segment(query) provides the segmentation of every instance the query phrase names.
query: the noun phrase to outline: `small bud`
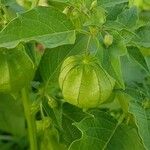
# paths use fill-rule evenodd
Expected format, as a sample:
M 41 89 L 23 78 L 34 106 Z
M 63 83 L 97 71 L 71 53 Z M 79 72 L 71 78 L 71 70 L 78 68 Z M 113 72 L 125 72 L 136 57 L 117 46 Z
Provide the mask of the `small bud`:
M 109 34 L 106 34 L 104 38 L 104 43 L 108 48 L 111 44 L 112 46 L 113 40 L 113 36 Z

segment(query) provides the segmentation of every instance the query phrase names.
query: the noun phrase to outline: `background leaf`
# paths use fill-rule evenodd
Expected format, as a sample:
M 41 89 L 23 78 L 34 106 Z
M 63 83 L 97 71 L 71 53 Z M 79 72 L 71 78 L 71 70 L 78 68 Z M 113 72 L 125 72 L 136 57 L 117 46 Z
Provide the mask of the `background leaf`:
M 134 115 L 136 124 L 140 135 L 147 149 L 150 149 L 150 141 L 149 143 L 150 135 L 150 110 L 148 109 L 143 108 L 141 105 L 136 102 L 130 102 L 129 105 L 129 112 L 133 114 Z
M 150 26 L 142 26 L 144 27 L 140 27 L 136 32 L 136 33 L 138 36 L 139 37 L 134 40 L 135 41 L 137 45 L 147 48 L 149 48 L 150 46 Z
M 3 94 L 0 94 L 0 130 L 3 131 L 7 132 L 7 133 L 15 135 L 17 137 L 24 136 L 25 132 L 25 121 L 22 107 L 19 101 L 14 100 L 12 96 Z
M 137 47 L 128 47 L 128 52 L 130 57 L 136 61 L 136 63 L 137 63 L 141 66 L 148 72 L 149 72 L 149 69 L 147 65 L 146 61 L 144 57 L 140 51 Z
M 120 60 L 122 56 L 126 55 L 127 50 L 126 47 L 125 43 L 116 35 L 114 33 L 114 39 L 113 44 L 109 47 L 105 49 L 104 54 L 104 60 L 103 65 L 106 67 L 104 67 L 112 77 L 114 77 L 115 80 L 116 78 L 117 84 L 118 86 L 122 88 L 125 88 L 123 79 L 122 68 L 121 60 Z
M 132 7 L 128 9 L 125 9 L 122 13 L 118 15 L 117 21 L 121 23 L 125 26 L 130 29 L 133 28 L 135 28 L 136 24 L 138 20 L 138 12 L 136 7 Z
M 106 7 L 111 7 L 115 5 L 123 3 L 128 2 L 128 0 L 114 0 L 116 1 L 112 0 L 98 0 L 98 4 L 103 6 Z

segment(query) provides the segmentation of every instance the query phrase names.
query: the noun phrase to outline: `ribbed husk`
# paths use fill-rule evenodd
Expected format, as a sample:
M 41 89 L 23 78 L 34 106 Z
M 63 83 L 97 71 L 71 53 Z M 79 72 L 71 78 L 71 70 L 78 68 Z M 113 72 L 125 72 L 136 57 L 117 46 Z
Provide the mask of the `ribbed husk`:
M 97 107 L 102 103 L 106 101 L 112 92 L 113 89 L 115 84 L 115 80 L 104 70 L 98 62 L 96 58 L 92 56 L 71 56 L 65 60 L 61 68 L 59 79 L 60 88 L 61 88 L 64 98 L 68 103 L 75 105 L 82 108 L 90 108 Z

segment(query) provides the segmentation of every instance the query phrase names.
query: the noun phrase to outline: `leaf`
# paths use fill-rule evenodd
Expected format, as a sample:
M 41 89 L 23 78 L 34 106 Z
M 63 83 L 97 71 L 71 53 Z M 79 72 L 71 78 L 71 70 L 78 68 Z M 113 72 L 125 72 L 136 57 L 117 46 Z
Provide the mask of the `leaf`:
M 150 137 L 150 109 L 144 109 L 141 105 L 137 103 L 132 101 L 132 102 L 129 103 L 129 112 L 133 114 L 134 115 L 136 124 L 138 128 L 139 133 L 147 149 L 147 150 L 150 149 L 150 141 L 149 143 Z
M 142 21 L 142 24 L 146 25 L 146 24 L 150 23 L 150 11 L 142 11 L 140 14 L 140 21 Z
M 107 20 L 116 20 L 118 15 L 120 14 L 125 6 L 125 4 L 123 3 L 116 5 L 112 7 L 108 7 L 106 8 L 107 12 Z
M 84 26 L 99 26 L 100 27 L 105 23 L 106 19 L 106 14 L 105 10 L 101 7 L 98 7 L 94 9 L 93 10 L 91 14 L 87 20 L 85 21 Z
M 5 132 L 13 134 L 15 136 L 19 137 L 24 136 L 25 132 L 25 120 L 24 118 L 22 106 L 20 105 L 19 101 L 15 101 L 12 96 L 3 94 L 0 94 L 0 130 L 4 131 Z
M 138 12 L 136 7 L 132 7 L 130 8 L 125 10 L 120 14 L 118 15 L 117 20 L 119 22 L 126 26 L 126 27 L 130 29 L 134 28 L 138 20 Z
M 121 124 L 114 119 L 106 113 L 96 110 L 94 110 L 92 111 L 93 117 L 86 118 L 82 120 L 78 123 L 75 123 L 75 124 L 79 129 L 82 133 L 82 138 L 75 141 L 70 145 L 69 150 L 92 150 L 90 149 L 99 150 L 136 150 L 144 150 L 143 145 L 142 145 L 137 133 L 135 129 L 124 124 Z
M 129 111 L 128 112 L 129 108 L 129 100 L 128 95 L 123 92 L 119 91 L 120 92 L 116 92 L 116 97 L 124 113 L 128 113 Z
M 118 30 L 116 31 L 121 31 L 121 30 L 126 28 L 124 25 L 116 21 L 107 21 L 105 24 L 106 28 L 111 29 Z
M 150 48 L 150 26 L 142 26 L 144 27 L 140 27 L 137 31 L 136 29 L 136 33 L 138 37 L 138 38 L 133 39 L 135 43 L 136 41 L 137 45 L 147 48 Z
M 145 70 L 144 72 L 141 66 L 136 63 L 135 62 L 135 61 L 131 59 L 129 60 L 130 59 L 126 56 L 124 56 L 123 58 L 122 56 L 121 62 L 122 66 L 122 70 L 123 78 L 126 84 L 130 85 L 136 83 L 134 82 L 138 83 L 142 83 L 146 75 L 145 74 Z
M 69 2 L 69 0 L 51 0 L 51 1 L 64 3 Z
M 116 1 L 112 0 L 98 0 L 98 4 L 103 6 L 106 7 L 111 7 L 116 5 L 119 4 L 124 3 L 129 1 L 127 0 L 114 0 Z
M 63 125 L 63 130 L 62 134 L 66 144 L 69 145 L 75 140 L 81 137 L 81 133 L 73 124 L 74 122 L 78 122 L 80 121 L 88 115 L 85 113 L 80 109 L 74 106 L 67 103 L 64 103 L 63 108 L 63 122 L 62 127 Z
M 131 29 L 123 28 L 120 32 L 120 37 L 121 35 L 126 45 L 130 44 L 129 45 L 132 43 L 132 39 L 135 35 L 135 33 L 130 30 Z
M 14 0 L 1 0 L 1 3 L 6 5 L 10 5 L 16 1 Z
M 46 90 L 45 92 L 49 99 L 47 99 L 45 98 L 42 105 L 44 111 L 46 115 L 52 119 L 53 120 L 53 124 L 56 126 L 58 127 L 56 128 L 62 129 L 62 105 L 61 101 L 60 101 L 53 99 L 55 103 L 56 105 L 57 103 L 57 106 L 53 108 L 48 104 L 48 101 L 51 97 L 50 98 L 51 94 L 50 92 L 52 91 L 49 89 L 48 89 L 49 91 L 47 92 Z
M 1 4 L 5 4 L 3 5 L 7 6 L 7 10 L 8 12 L 6 13 L 9 13 L 10 17 L 14 12 L 19 13 L 26 10 L 22 9 L 24 8 L 19 5 L 18 4 L 16 1 L 17 0 L 1 0 Z M 11 15 L 11 13 L 12 13 L 12 14 Z
M 36 41 L 43 44 L 46 48 L 51 48 L 66 44 L 73 44 L 75 40 L 75 32 L 70 21 L 68 20 L 66 16 L 56 9 L 52 7 L 38 7 L 22 14 L 15 19 L 10 22 L 0 33 L 0 47 L 12 48 L 16 46 L 21 42 L 27 42 L 35 40 Z
M 146 61 L 144 57 L 140 51 L 137 47 L 128 47 L 128 52 L 131 58 L 133 58 L 136 62 L 137 63 L 141 66 L 148 72 L 149 72 L 149 69 L 147 65 Z
M 10 143 L 12 142 L 5 144 L 7 143 L 1 143 L 0 141 L 0 146 L 2 150 L 8 150 L 12 148 L 13 144 L 14 143 Z
M 116 79 L 118 86 L 124 89 L 124 83 L 122 71 L 121 57 L 125 55 L 126 55 L 126 50 L 127 52 L 126 46 L 122 40 L 118 39 L 119 37 L 116 38 L 117 35 L 114 35 L 114 41 L 112 45 L 104 51 L 105 55 L 104 53 L 105 57 L 104 55 L 104 60 L 103 64 L 108 71 L 111 76 L 115 78 L 113 79 Z

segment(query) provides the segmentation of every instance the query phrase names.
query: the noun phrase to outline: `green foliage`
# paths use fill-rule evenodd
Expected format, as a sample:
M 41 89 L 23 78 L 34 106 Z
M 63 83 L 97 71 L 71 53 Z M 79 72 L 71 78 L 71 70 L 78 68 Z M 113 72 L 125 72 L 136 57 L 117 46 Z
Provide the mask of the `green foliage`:
M 0 122 L 1 122 L 0 126 L 0 130 L 7 133 L 10 133 L 15 136 L 18 137 L 24 136 L 25 130 L 25 121 L 22 109 L 22 106 L 20 102 L 21 101 L 15 100 L 14 99 L 11 95 L 1 94 L 0 97 Z
M 65 44 L 73 44 L 75 39 L 75 32 L 70 21 L 63 14 L 52 7 L 48 7 L 44 8 L 42 7 L 38 7 L 22 14 L 18 17 L 10 22 L 6 28 L 0 33 L 0 47 L 12 48 L 16 46 L 18 43 L 23 42 L 33 41 L 35 40 L 42 44 L 46 47 L 50 48 Z
M 7 150 L 65 150 L 150 150 L 150 44 L 150 4 L 149 0 L 49 0 L 1 0 L 0 3 L 0 150 Z

